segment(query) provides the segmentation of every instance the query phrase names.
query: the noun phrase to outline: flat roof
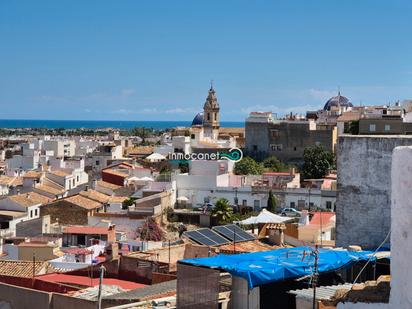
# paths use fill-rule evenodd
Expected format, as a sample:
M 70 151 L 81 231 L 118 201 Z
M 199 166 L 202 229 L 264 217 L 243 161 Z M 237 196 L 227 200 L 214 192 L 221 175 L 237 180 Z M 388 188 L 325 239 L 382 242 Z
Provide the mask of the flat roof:
M 92 287 L 99 285 L 99 278 L 91 278 L 83 276 L 64 274 L 55 273 L 53 274 L 49 274 L 38 276 L 35 278 L 44 281 L 61 283 L 77 285 Z M 115 285 L 127 290 L 139 289 L 145 287 L 146 285 L 139 283 L 117 279 L 111 278 L 103 278 L 103 285 Z

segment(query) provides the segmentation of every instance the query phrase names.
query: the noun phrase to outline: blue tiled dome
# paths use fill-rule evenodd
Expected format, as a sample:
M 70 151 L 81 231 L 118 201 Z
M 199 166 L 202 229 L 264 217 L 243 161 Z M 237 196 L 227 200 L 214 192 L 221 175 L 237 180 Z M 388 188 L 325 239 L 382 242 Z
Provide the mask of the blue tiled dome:
M 199 112 L 194 118 L 192 122 L 192 126 L 202 126 L 203 124 L 203 112 Z
M 335 96 L 329 99 L 326 103 L 324 107 L 324 110 L 330 111 L 331 109 L 331 107 L 336 107 L 339 105 L 342 107 L 353 107 L 352 103 L 349 100 L 349 99 L 339 94 L 338 96 Z

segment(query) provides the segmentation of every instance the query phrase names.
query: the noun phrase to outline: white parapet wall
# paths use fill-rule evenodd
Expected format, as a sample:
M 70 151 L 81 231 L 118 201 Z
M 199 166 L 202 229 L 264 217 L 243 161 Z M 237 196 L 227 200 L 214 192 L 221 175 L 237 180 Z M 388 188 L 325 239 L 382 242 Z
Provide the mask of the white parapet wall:
M 394 148 L 393 152 L 391 178 L 392 189 L 391 204 L 391 291 L 389 304 L 376 304 L 354 303 L 339 304 L 336 308 L 341 309 L 412 309 L 412 268 L 410 264 L 410 258 L 412 255 L 412 146 Z

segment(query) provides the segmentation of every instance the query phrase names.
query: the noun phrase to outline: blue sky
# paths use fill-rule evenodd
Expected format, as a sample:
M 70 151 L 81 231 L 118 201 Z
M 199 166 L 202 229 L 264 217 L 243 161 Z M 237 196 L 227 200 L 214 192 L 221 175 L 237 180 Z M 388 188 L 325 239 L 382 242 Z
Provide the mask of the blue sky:
M 211 79 L 213 79 L 221 107 L 222 121 L 242 121 L 251 110 L 271 110 L 280 114 L 320 108 L 328 98 L 336 93 L 339 86 L 343 95 L 349 97 L 354 104 L 385 104 L 412 97 L 412 1 L 333 0 L 315 1 L 234 1 L 226 0 L 190 1 L 186 0 L 58 1 L 20 1 L 2 0 L 0 6 L 0 118 L 29 119 L 156 120 L 189 120 L 202 108 Z

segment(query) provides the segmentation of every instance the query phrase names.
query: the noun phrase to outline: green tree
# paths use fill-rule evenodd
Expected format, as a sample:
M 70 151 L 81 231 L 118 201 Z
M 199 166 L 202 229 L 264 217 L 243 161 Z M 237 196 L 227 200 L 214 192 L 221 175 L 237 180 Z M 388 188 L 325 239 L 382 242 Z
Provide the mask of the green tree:
M 273 213 L 275 213 L 277 209 L 277 199 L 273 194 L 272 190 L 270 190 L 269 193 L 267 204 L 267 210 Z
M 130 134 L 133 136 L 137 136 L 141 138 L 142 140 L 142 144 L 145 144 L 147 138 L 153 136 L 153 131 L 155 131 L 151 128 L 140 127 L 136 127 L 132 129 L 131 128 Z
M 235 174 L 240 175 L 259 175 L 263 172 L 263 168 L 261 164 L 249 157 L 245 157 L 240 161 L 235 163 L 234 170 Z
M 211 213 L 213 217 L 217 217 L 218 219 L 219 224 L 229 223 L 231 221 L 233 214 L 233 210 L 231 206 L 230 205 L 228 200 L 224 198 L 221 198 L 216 201 L 215 206 L 212 211 Z
M 134 205 L 136 199 L 131 197 L 123 201 L 122 208 L 123 209 L 128 209 L 128 207 Z
M 274 172 L 279 172 L 285 169 L 286 167 L 283 163 L 274 156 L 267 157 L 269 158 L 264 159 L 262 163 L 264 168 L 268 169 Z
M 304 159 L 303 172 L 304 178 L 309 179 L 316 179 L 323 178 L 330 170 L 335 168 L 335 155 L 331 152 L 325 149 L 321 146 L 314 146 L 305 148 L 304 153 Z

